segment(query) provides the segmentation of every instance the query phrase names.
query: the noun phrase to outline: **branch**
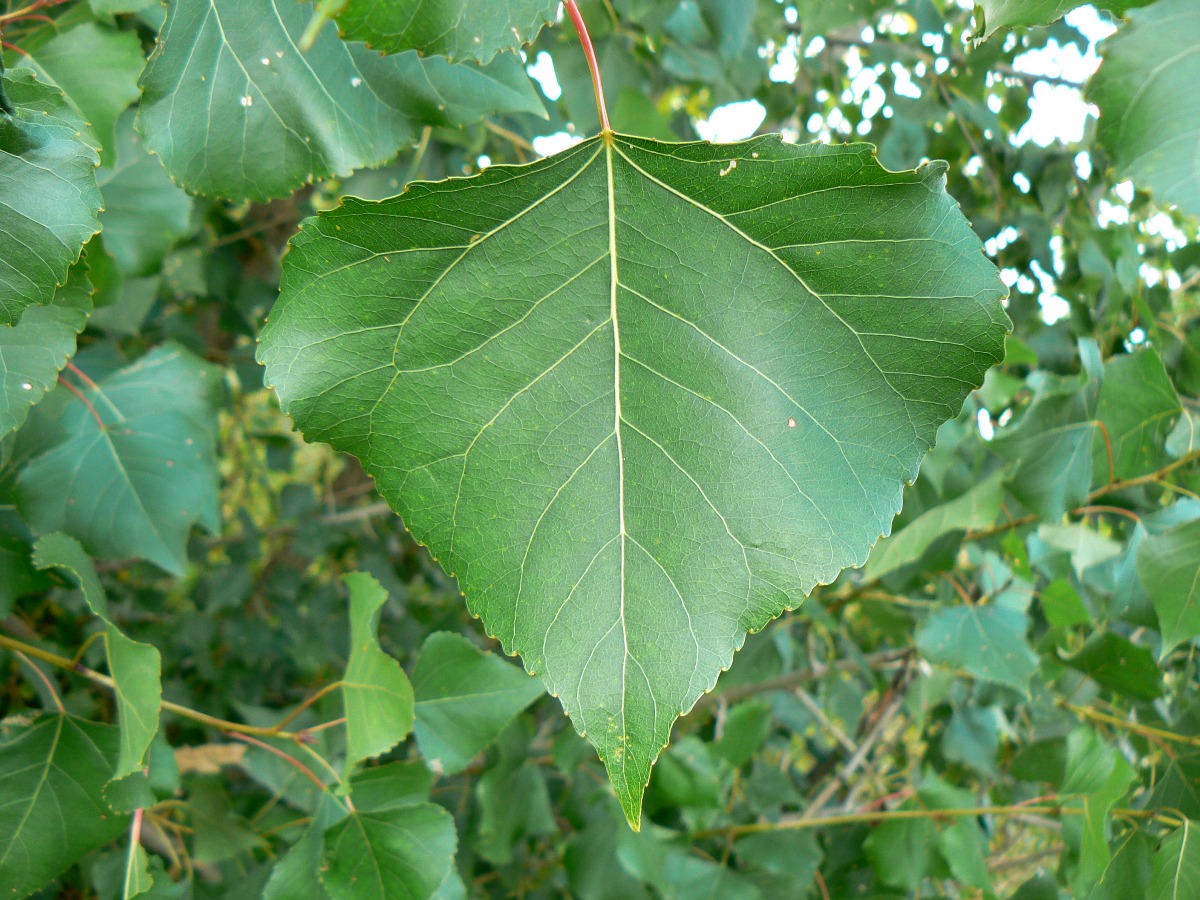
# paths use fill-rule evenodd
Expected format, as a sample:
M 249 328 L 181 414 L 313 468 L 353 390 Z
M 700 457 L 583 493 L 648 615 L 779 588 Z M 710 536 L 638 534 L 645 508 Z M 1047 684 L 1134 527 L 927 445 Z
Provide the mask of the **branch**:
M 110 677 L 75 662 L 70 659 L 17 640 L 0 633 L 0 646 L 18 654 L 25 654 L 67 671 L 73 672 L 115 693 L 117 689 L 115 681 Z M 301 742 L 305 739 L 306 732 L 288 732 L 273 728 L 251 726 L 218 718 L 164 699 L 161 703 L 162 709 L 192 720 L 227 732 L 295 740 Z
M 702 696 L 693 708 L 693 712 L 713 706 L 720 702 L 734 703 L 758 694 L 775 690 L 788 690 L 823 678 L 831 672 L 859 671 L 864 660 L 872 669 L 880 669 L 902 661 L 912 655 L 913 649 L 903 648 L 868 655 L 861 659 L 844 659 L 831 663 L 797 670 L 757 683 L 733 686 L 718 693 L 714 692 Z
M 872 811 L 783 820 L 776 822 L 763 822 L 704 829 L 692 832 L 690 836 L 693 840 L 714 837 L 738 837 L 750 834 L 786 830 L 800 830 L 854 824 L 876 824 L 888 821 L 922 819 L 940 820 L 945 819 L 975 818 L 985 816 L 1000 817 L 1036 814 L 1059 816 L 1085 815 L 1089 811 L 1083 806 L 1075 807 L 1059 805 L 1030 805 L 1015 804 L 945 809 L 920 809 Z M 1154 820 L 1173 825 L 1180 825 L 1180 820 L 1163 814 L 1157 810 L 1119 808 L 1111 810 L 1111 815 L 1137 819 Z
M 1200 737 L 1181 734 L 1134 722 L 1087 707 L 1077 705 L 1063 699 L 1058 699 L 1055 703 L 1083 718 L 1102 723 L 1153 739 L 1200 747 Z

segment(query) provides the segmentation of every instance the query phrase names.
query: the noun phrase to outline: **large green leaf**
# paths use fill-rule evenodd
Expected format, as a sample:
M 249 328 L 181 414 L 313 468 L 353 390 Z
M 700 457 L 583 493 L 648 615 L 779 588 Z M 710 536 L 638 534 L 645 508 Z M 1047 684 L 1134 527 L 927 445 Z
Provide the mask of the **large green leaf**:
M 385 54 L 414 49 L 422 54 L 443 55 L 454 61 L 469 60 L 488 62 L 499 52 L 516 49 L 535 38 L 544 23 L 554 19 L 559 2 L 554 0 L 409 0 L 334 0 L 330 5 L 339 9 L 336 17 L 344 39 L 363 42 Z
M 1111 154 L 1119 175 L 1155 192 L 1161 202 L 1173 203 L 1193 215 L 1200 214 L 1200 94 L 1194 88 L 1200 78 L 1200 6 L 1192 0 L 1160 0 L 1151 6 L 1130 15 L 1132 23 L 1105 44 L 1103 64 L 1090 83 L 1087 98 L 1101 109 L 1097 138 Z
M 1154 856 L 1153 873 L 1146 900 L 1186 900 L 1200 896 L 1200 823 L 1186 819 L 1181 826 L 1165 840 Z
M 891 521 L 937 429 L 1004 352 L 1003 288 L 944 186 L 942 163 L 904 174 L 883 171 L 867 146 L 793 146 L 772 135 L 737 145 L 663 144 L 608 134 L 526 167 L 495 167 L 472 179 L 412 185 L 400 196 L 376 204 L 354 200 L 307 223 L 286 257 L 284 292 L 263 335 L 260 356 L 283 404 L 307 436 L 357 455 L 410 529 L 460 580 L 473 613 L 549 687 L 602 756 L 630 821 L 638 822 L 641 794 L 674 720 L 711 688 L 745 638 L 849 565 L 859 565 Z
M 189 192 L 260 200 L 284 195 L 307 182 L 385 162 L 416 137 L 422 125 L 464 125 L 499 112 L 542 112 L 542 107 L 518 59 L 510 54 L 482 69 L 470 64 L 454 65 L 441 58 L 422 60 L 413 52 L 385 58 L 363 46 L 343 43 L 330 26 L 319 33 L 312 48 L 302 53 L 297 47 L 309 18 L 309 7 L 294 0 L 180 0 L 171 3 L 159 43 L 143 76 L 140 129 L 174 178 Z
M 455 634 L 438 631 L 426 639 L 412 677 L 416 701 L 416 736 L 423 757 L 446 773 L 456 773 L 467 767 L 475 755 L 492 743 L 519 712 L 544 693 L 541 684 L 518 668 L 491 654 L 483 652 L 468 640 Z
M 978 27 L 976 33 L 976 39 L 986 39 L 1001 29 L 1050 25 L 1072 10 L 1084 4 L 1079 0 L 978 0 L 976 10 Z M 1092 0 L 1092 5 L 1118 16 L 1124 15 L 1128 10 L 1149 4 L 1154 0 Z
M 38 81 L 32 72 L 0 73 L 0 247 L 0 325 L 14 325 L 28 306 L 50 304 L 58 286 L 66 283 L 69 267 L 79 258 L 85 242 L 101 228 L 97 218 L 102 200 L 96 182 L 97 151 L 85 140 L 86 123 L 56 88 Z
M 929 617 L 916 634 L 916 642 L 923 655 L 932 662 L 962 669 L 981 679 L 1027 692 L 1030 680 L 1037 667 L 1037 659 L 1026 639 L 1028 618 L 1016 610 L 994 604 L 984 606 L 964 606 L 940 610 Z
M 62 32 L 35 49 L 32 54 L 20 57 L 19 66 L 27 66 L 63 91 L 67 99 L 90 125 L 101 148 L 107 164 L 115 159 L 115 125 L 120 114 L 138 98 L 138 79 L 145 61 L 141 43 L 134 31 L 120 31 L 92 22 L 85 22 Z
M 69 572 L 78 584 L 89 607 L 105 623 L 108 666 L 114 683 L 120 733 L 119 755 L 113 776 L 114 780 L 122 779 L 144 768 L 151 743 L 158 730 L 161 707 L 161 657 L 156 647 L 129 639 L 112 620 L 109 614 L 107 598 L 91 559 L 75 539 L 61 533 L 53 533 L 41 538 L 34 547 L 34 563 L 39 569 L 56 568 Z
M 1200 520 L 1195 520 L 1144 540 L 1138 548 L 1137 565 L 1139 578 L 1157 613 L 1163 642 L 1163 656 L 1180 643 L 1200 636 Z
M 17 503 L 27 521 L 39 533 L 63 531 L 78 539 L 91 555 L 106 558 L 142 557 L 175 574 L 183 574 L 187 563 L 186 540 L 193 524 L 199 522 L 212 531 L 218 527 L 215 413 L 212 400 L 219 387 L 219 371 L 178 346 L 166 345 L 102 380 L 96 388 L 82 387 L 92 408 L 75 399 L 63 414 L 48 442 L 52 445 L 29 462 L 21 472 L 17 484 Z
M 373 577 L 364 573 L 350 573 L 345 577 L 350 593 L 351 650 L 343 680 L 342 690 L 347 722 L 347 771 L 366 758 L 377 756 L 391 749 L 411 731 L 414 718 L 414 702 L 413 689 L 398 662 L 386 654 L 379 645 L 377 634 L 380 613 L 388 594 Z
M 58 376 L 76 350 L 76 337 L 85 327 L 92 308 L 92 287 L 79 265 L 72 270 L 67 284 L 57 289 L 53 302 L 46 307 L 33 307 L 27 310 L 17 325 L 0 329 L 0 434 L 6 434 L 23 425 L 30 411 L 55 384 Z
M 101 799 L 103 787 L 112 775 L 118 741 L 117 729 L 63 715 L 42 716 L 29 725 L 0 729 L 0 897 L 23 897 L 40 887 L 89 852 L 121 836 L 129 818 L 114 814 Z

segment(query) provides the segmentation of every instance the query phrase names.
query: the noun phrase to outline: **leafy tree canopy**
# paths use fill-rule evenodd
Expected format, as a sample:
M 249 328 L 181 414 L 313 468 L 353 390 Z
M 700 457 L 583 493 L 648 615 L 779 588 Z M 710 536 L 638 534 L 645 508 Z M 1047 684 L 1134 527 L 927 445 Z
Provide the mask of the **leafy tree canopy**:
M 1069 0 L 582 0 L 423 0 L 11 0 L 0 7 L 0 668 L 0 894 L 7 897 L 485 898 L 1190 897 L 1200 891 L 1200 259 L 1199 13 L 1193 0 L 1107 0 L 1084 10 Z

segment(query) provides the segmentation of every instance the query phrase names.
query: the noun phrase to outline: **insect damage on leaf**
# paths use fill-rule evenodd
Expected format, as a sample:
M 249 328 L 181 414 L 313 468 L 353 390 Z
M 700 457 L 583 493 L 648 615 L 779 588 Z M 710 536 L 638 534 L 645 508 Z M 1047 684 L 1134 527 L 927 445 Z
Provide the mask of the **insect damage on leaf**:
M 639 823 L 642 793 L 674 721 L 714 684 L 745 639 L 848 566 L 860 565 L 891 522 L 937 430 L 1004 353 L 1006 290 L 944 185 L 945 163 L 897 174 L 880 168 L 869 145 L 793 146 L 772 135 L 735 145 L 665 144 L 608 133 L 526 167 L 496 166 L 473 178 L 410 185 L 403 195 L 376 203 L 353 200 L 308 222 L 286 257 L 282 296 L 262 337 L 259 355 L 284 407 L 306 436 L 358 456 L 410 530 L 459 580 L 472 612 L 559 697 L 578 730 L 596 746 L 631 824 Z

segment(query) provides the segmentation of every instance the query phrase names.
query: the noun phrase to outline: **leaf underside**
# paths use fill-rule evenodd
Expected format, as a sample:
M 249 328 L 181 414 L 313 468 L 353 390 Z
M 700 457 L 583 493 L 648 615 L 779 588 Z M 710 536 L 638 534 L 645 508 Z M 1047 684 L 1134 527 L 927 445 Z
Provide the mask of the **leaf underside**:
M 631 823 L 639 822 L 642 791 L 675 719 L 712 687 L 746 637 L 865 556 L 890 523 L 938 428 L 1003 355 L 1005 290 L 943 184 L 943 163 L 904 173 L 883 171 L 869 146 L 792 146 L 772 135 L 736 145 L 666 144 L 608 134 L 526 167 L 494 167 L 474 178 L 410 186 L 401 196 L 373 204 L 353 199 L 305 224 L 286 260 L 282 296 L 263 335 L 260 356 L 285 408 L 306 435 L 357 455 L 413 533 L 460 581 L 472 612 L 558 696 L 579 731 L 597 747 Z

